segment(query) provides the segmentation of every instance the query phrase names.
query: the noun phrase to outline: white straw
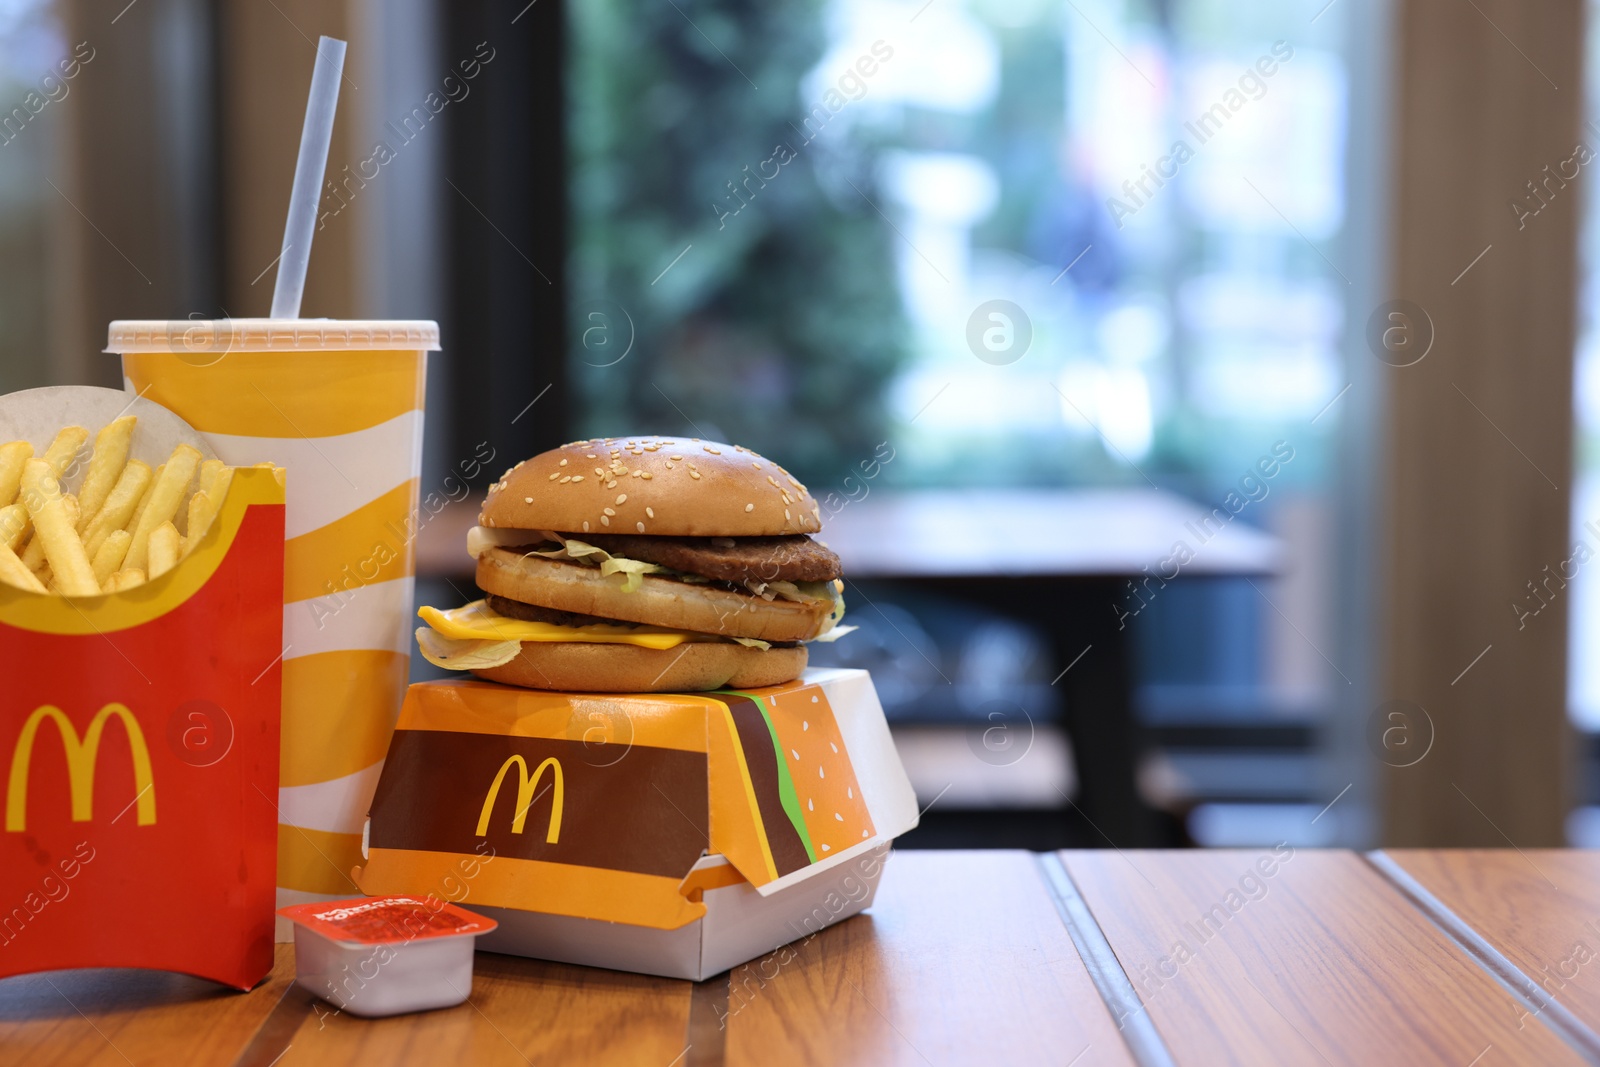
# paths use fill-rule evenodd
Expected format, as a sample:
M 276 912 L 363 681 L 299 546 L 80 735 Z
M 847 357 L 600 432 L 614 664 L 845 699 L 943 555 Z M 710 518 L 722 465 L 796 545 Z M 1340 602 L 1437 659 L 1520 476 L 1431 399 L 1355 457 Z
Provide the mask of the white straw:
M 323 181 L 326 169 L 347 42 L 323 36 L 319 40 L 275 284 L 271 313 L 272 319 L 295 319 L 299 316 Z

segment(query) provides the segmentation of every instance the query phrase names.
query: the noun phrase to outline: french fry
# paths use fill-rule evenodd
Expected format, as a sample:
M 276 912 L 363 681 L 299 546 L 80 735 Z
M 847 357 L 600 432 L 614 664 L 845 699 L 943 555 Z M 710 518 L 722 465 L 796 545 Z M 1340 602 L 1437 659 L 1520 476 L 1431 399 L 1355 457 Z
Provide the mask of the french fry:
M 80 515 L 77 528 L 81 534 L 102 507 L 127 463 L 137 418 L 129 415 L 117 418 L 96 434 L 94 448 L 87 472 L 78 492 Z M 0 481 L 0 494 L 4 489 L 4 484 Z
M 22 550 L 21 559 L 23 563 L 36 573 L 45 565 L 46 561 L 43 544 L 35 532 L 34 536 L 30 538 Z
M 32 445 L 26 441 L 14 441 L 0 446 L 0 504 L 8 505 L 15 501 L 20 485 L 23 465 L 25 461 L 33 456 Z
M 136 529 L 149 502 L 156 483 L 161 479 L 165 471 L 166 464 L 161 464 L 156 467 L 152 475 L 148 486 L 139 500 L 129 519 L 123 526 L 131 532 Z
M 17 555 L 8 547 L 0 544 L 0 582 L 33 592 L 42 593 L 47 592 L 47 587 L 25 566 Z
M 202 459 L 200 451 L 186 444 L 180 444 L 173 452 L 149 490 L 148 499 L 132 530 L 133 538 L 124 564 L 126 568 L 145 569 L 148 559 L 149 536 L 157 527 L 173 520 Z
M 210 486 L 190 498 L 186 522 L 186 532 L 182 553 L 185 558 L 205 536 L 216 517 L 231 485 L 233 468 L 224 466 L 212 478 Z
M 14 552 L 21 547 L 30 528 L 26 507 L 19 503 L 13 503 L 0 508 L 0 543 Z
M 41 544 L 59 589 L 67 596 L 97 596 L 100 591 L 84 546 L 73 524 L 61 494 L 59 483 L 48 459 L 28 459 L 25 464 L 21 486 L 22 496 L 35 528 L 37 541 Z
M 133 536 L 125 530 L 115 530 L 105 538 L 92 558 L 92 568 L 95 578 L 104 587 L 114 573 L 119 570 Z
M 78 452 L 89 438 L 89 431 L 81 426 L 68 426 L 59 431 L 42 458 L 50 467 L 52 475 L 57 479 L 61 478 Z
M 46 561 L 44 543 L 36 535 L 28 544 L 22 554 L 22 562 L 35 572 L 39 571 Z M 79 508 L 74 494 L 62 494 L 63 507 L 76 530 L 78 524 Z
M 198 485 L 199 491 L 210 493 L 217 478 L 226 470 L 231 475 L 231 469 L 220 460 L 206 460 L 201 464 Z M 211 494 L 213 498 L 217 498 L 217 494 Z
M 114 573 L 108 581 L 106 587 L 105 592 L 118 592 L 128 590 L 144 583 L 146 579 L 144 572 L 139 569 L 129 569 L 125 568 Z
M 183 557 L 187 556 L 203 537 L 215 515 L 215 509 L 210 503 L 210 496 L 203 489 L 191 496 L 188 502 L 184 536 L 181 552 Z
M 138 460 L 130 460 L 98 514 L 90 522 L 84 533 L 86 551 L 95 554 L 112 531 L 124 529 L 130 525 L 140 503 L 147 494 L 153 475 L 148 465 Z
M 168 520 L 150 532 L 148 539 L 147 553 L 148 563 L 148 578 L 153 580 L 170 570 L 176 563 L 179 557 L 180 537 L 174 524 Z

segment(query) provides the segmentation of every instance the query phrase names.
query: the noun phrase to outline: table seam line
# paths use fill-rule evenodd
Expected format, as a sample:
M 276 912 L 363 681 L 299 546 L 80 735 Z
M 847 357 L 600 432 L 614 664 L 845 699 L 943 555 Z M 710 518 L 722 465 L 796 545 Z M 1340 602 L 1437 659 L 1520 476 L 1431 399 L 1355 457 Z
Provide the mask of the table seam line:
M 1087 972 L 1132 1058 L 1141 1067 L 1174 1067 L 1175 1061 L 1111 945 L 1060 857 L 1055 853 L 1041 853 L 1034 857 L 1047 893 Z
M 270 1011 L 263 1016 L 255 1029 L 245 1041 L 233 1063 L 233 1067 L 251 1067 L 258 1064 L 275 1064 L 290 1047 L 304 1020 L 295 1021 L 284 1036 L 282 1049 L 271 1047 L 292 1010 L 296 1008 L 309 1008 L 316 999 L 315 994 L 300 984 L 297 978 L 291 978 Z M 264 1058 L 268 1052 L 276 1053 L 269 1059 Z
M 1545 996 L 1543 1004 L 1530 991 L 1544 992 L 1527 974 L 1382 849 L 1360 853 L 1361 858 L 1413 906 L 1463 954 L 1528 1010 L 1528 1014 L 1589 1062 L 1600 1063 L 1600 1036 L 1557 999 Z

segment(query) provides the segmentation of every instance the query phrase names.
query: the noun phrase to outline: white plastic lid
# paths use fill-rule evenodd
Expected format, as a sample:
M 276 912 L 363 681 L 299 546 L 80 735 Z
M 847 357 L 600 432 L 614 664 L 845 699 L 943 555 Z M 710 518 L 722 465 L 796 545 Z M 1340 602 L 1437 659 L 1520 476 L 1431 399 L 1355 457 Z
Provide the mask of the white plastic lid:
M 195 320 L 120 320 L 110 323 L 106 353 L 123 354 L 163 352 L 206 353 L 275 351 L 298 352 L 357 350 L 436 351 L 440 350 L 438 323 L 426 320 L 243 319 Z

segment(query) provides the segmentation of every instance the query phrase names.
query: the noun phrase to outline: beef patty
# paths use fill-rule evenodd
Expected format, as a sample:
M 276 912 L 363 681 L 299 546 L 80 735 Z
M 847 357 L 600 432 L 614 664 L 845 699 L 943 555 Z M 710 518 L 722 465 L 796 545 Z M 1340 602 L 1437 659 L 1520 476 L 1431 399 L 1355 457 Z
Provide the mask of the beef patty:
M 842 576 L 840 560 L 834 552 L 805 535 L 742 537 L 677 537 L 644 535 L 583 533 L 567 535 L 600 548 L 613 555 L 639 560 L 714 579 L 736 583 L 782 580 L 792 582 L 833 580 Z
M 489 607 L 499 615 L 508 618 L 566 626 L 578 627 L 595 624 L 632 627 L 640 624 L 597 616 L 551 609 L 525 603 L 493 594 L 485 594 Z M 798 642 L 769 642 L 775 648 L 797 648 Z
M 496 613 L 507 618 L 565 626 L 577 627 L 594 624 L 621 625 L 639 625 L 608 618 L 553 609 L 525 603 L 493 594 L 486 594 L 488 605 Z

